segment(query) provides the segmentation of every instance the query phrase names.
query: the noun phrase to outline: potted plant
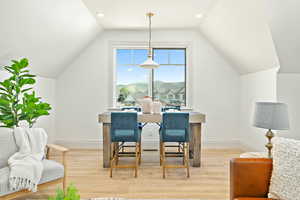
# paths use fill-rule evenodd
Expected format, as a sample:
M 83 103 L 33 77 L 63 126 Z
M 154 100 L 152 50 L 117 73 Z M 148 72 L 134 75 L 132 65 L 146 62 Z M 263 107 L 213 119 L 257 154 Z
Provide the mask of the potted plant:
M 35 79 L 36 76 L 29 73 L 28 67 L 29 63 L 27 59 L 23 57 L 20 61 L 12 60 L 12 64 L 9 66 L 3 66 L 4 70 L 10 74 L 10 77 L 1 82 L 0 83 L 0 119 L 1 127 L 5 127 L 10 128 L 18 127 L 21 121 L 26 121 L 31 128 L 36 122 L 38 118 L 45 115 L 49 115 L 51 108 L 50 104 L 41 101 L 41 97 L 37 97 L 33 87 L 36 82 Z
M 72 184 L 69 186 L 68 187 L 66 192 L 65 192 L 61 189 L 57 189 L 56 194 L 54 197 L 49 197 L 48 200 L 80 200 L 80 194 L 79 196 L 78 191 L 76 187 Z

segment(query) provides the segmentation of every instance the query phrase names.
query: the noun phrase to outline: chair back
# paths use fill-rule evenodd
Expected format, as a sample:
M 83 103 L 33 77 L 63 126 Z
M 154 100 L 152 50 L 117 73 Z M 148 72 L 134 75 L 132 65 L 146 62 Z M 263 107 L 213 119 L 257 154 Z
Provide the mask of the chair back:
M 167 106 L 162 108 L 162 112 L 165 112 L 169 110 L 176 110 L 180 111 L 181 109 L 181 107 L 179 106 Z
M 111 115 L 111 140 L 114 141 L 119 136 L 117 135 L 116 134 L 116 130 L 130 130 L 134 131 L 134 138 L 138 138 L 138 124 L 137 122 L 138 116 L 136 112 L 112 112 Z
M 166 130 L 184 130 L 185 137 L 185 141 L 189 141 L 189 113 L 163 113 L 161 129 L 162 133 L 162 137 L 167 140 L 166 135 Z
M 141 112 L 141 108 L 139 107 L 130 106 L 128 107 L 122 107 L 121 109 L 122 111 L 129 110 L 134 110 L 138 112 Z

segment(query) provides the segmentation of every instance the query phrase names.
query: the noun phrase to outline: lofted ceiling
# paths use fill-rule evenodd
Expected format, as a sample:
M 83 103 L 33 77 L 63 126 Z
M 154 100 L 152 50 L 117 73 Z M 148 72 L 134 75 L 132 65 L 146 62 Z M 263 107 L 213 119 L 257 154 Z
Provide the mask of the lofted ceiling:
M 211 11 L 208 16 L 201 25 L 200 28 L 203 33 L 226 58 L 227 58 L 240 74 L 245 74 L 265 70 L 272 68 L 278 68 L 279 64 L 276 52 L 268 24 L 266 12 L 266 0 L 219 0 L 216 6 Z
M 168 29 L 173 28 L 196 28 L 205 17 L 205 16 L 213 6 L 217 0 L 143 0 L 83 0 L 83 1 L 91 12 L 97 19 L 100 25 L 101 25 L 106 29 L 143 29 L 147 28 L 147 23 L 145 14 L 150 11 L 155 13 L 156 15 L 153 19 L 153 28 L 160 28 Z M 204 18 L 196 18 L 195 14 L 201 14 Z M 98 17 L 96 13 L 102 13 L 105 17 Z
M 150 1 L 144 0 L 82 0 L 104 29 L 143 29 L 147 28 L 147 23 L 145 13 L 151 11 L 157 14 L 153 20 L 153 28 L 167 29 L 178 28 L 186 29 L 187 28 L 196 28 L 202 32 L 206 37 L 231 63 L 236 70 L 241 74 L 250 73 L 265 70 L 272 68 L 278 68 L 279 64 L 266 16 L 265 0 L 174 0 L 154 0 Z M 202 14 L 203 18 L 196 18 L 195 14 Z M 102 17 L 97 16 L 97 12 L 103 14 Z
M 81 0 L 2 0 L 0 2 L 0 65 L 7 65 L 11 59 L 17 59 L 21 57 L 25 57 L 29 58 L 33 72 L 41 76 L 50 77 L 56 77 L 79 53 L 97 35 L 100 30 L 99 26 L 94 18 L 90 13 Z
M 8 64 L 9 60 L 27 56 L 30 59 L 33 71 L 41 76 L 50 77 L 57 77 L 99 33 L 103 29 L 146 29 L 148 25 L 145 13 L 151 11 L 157 14 L 153 19 L 153 29 L 198 29 L 232 65 L 240 74 L 245 74 L 278 67 L 279 63 L 267 19 L 265 4 L 267 0 L 146 0 L 25 0 L 0 0 L 0 65 Z M 299 23 L 300 16 L 297 12 L 300 3 L 293 0 L 287 0 L 283 2 L 279 0 L 274 0 L 273 4 L 269 2 L 268 8 L 272 10 L 269 15 L 272 32 L 281 63 L 282 70 L 291 71 L 297 71 L 297 53 L 300 49 L 300 43 L 296 39 L 296 35 L 300 35 L 300 30 L 295 24 Z M 96 13 L 102 13 L 105 17 L 99 17 Z M 200 13 L 203 17 L 195 18 Z
M 278 55 L 280 63 L 280 72 L 287 73 L 300 73 L 300 65 L 299 67 L 300 59 L 300 25 L 300 1 L 294 0 L 271 0 L 273 1 L 268 1 L 267 8 L 269 18 L 269 22 L 273 38 Z

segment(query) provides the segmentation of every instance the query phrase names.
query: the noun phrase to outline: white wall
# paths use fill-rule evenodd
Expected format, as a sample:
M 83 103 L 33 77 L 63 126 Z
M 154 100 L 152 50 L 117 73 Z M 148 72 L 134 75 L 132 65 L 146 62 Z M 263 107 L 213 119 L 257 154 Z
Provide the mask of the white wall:
M 55 79 L 40 77 L 40 76 L 36 78 L 36 85 L 34 88 L 36 92 L 37 96 L 38 96 L 42 97 L 42 101 L 44 101 L 50 104 L 52 108 L 49 116 L 43 116 L 39 119 L 38 120 L 34 127 L 41 127 L 45 129 L 48 135 L 48 142 L 54 142 L 55 140 L 55 131 L 56 131 L 55 127 L 56 107 L 56 95 L 55 91 L 56 87 L 56 81 Z
M 268 70 L 240 76 L 241 81 L 240 96 L 240 119 L 239 126 L 240 140 L 243 147 L 248 150 L 254 150 L 256 151 L 265 150 L 265 146 L 266 142 L 265 136 L 266 130 L 257 128 L 252 126 L 253 120 L 253 115 L 255 102 L 264 101 L 275 102 L 277 99 L 276 87 L 277 87 L 277 69 Z
M 54 141 L 55 131 L 55 113 L 56 109 L 55 90 L 55 79 L 46 78 L 38 76 L 37 78 L 36 76 L 36 83 L 34 89 L 36 92 L 37 96 L 42 97 L 42 101 L 44 101 L 50 104 L 52 108 L 52 109 L 49 116 L 44 116 L 40 117 L 34 127 L 40 127 L 45 129 L 47 133 L 49 138 L 48 139 L 49 143 Z M 9 75 L 9 74 L 4 71 L 0 71 L 0 81 L 2 81 L 10 76 Z
M 300 117 L 300 92 L 299 94 L 300 88 L 300 74 L 298 73 L 293 74 L 289 73 L 279 73 L 278 76 L 277 91 L 278 97 L 278 101 L 286 103 L 288 105 L 290 128 L 288 131 L 278 131 L 278 134 L 283 137 L 293 138 L 296 139 L 300 139 L 300 125 L 299 121 Z
M 69 146 L 78 147 L 97 147 L 102 138 L 100 125 L 97 121 L 98 114 L 106 110 L 112 103 L 111 97 L 112 87 L 112 78 L 111 51 L 110 44 L 117 41 L 138 43 L 147 41 L 148 35 L 146 31 L 105 31 L 59 76 L 56 87 L 57 91 L 57 111 L 56 116 L 57 133 L 56 138 L 59 143 L 69 144 Z M 239 75 L 215 50 L 199 33 L 191 30 L 182 31 L 178 30 L 157 30 L 153 32 L 153 39 L 154 43 L 161 42 L 168 43 L 181 42 L 191 44 L 191 59 L 192 67 L 189 71 L 189 85 L 192 96 L 190 98 L 193 108 L 207 115 L 207 122 L 204 126 L 203 134 L 204 142 L 211 144 L 217 142 L 223 144 L 232 143 L 237 138 L 238 131 L 236 127 L 238 122 L 239 86 Z

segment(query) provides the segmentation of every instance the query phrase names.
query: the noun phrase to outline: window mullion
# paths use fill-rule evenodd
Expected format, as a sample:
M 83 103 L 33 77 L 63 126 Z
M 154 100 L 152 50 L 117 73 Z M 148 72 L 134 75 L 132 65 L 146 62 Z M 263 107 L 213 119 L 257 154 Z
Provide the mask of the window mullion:
M 153 101 L 154 99 L 154 69 L 151 69 L 151 82 L 150 80 L 151 93 L 150 93 Z M 152 48 L 152 58 L 154 61 L 154 48 Z
M 148 90 L 148 96 L 151 96 L 152 98 L 153 92 L 153 88 L 152 87 L 153 83 L 152 85 L 153 81 L 153 73 L 151 68 L 149 71 L 149 75 Z

